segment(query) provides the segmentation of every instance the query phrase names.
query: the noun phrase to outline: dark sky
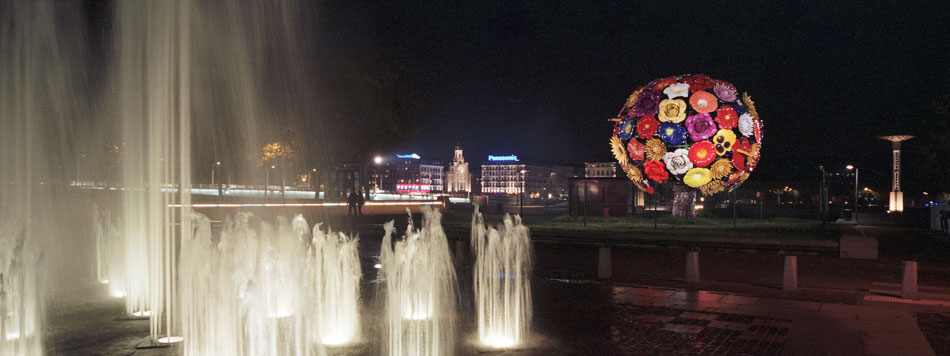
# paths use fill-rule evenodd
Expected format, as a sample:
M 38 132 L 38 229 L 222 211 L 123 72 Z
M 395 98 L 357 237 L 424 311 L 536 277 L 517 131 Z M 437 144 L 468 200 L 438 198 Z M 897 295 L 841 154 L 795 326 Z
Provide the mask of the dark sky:
M 934 114 L 932 101 L 950 88 L 950 31 L 946 27 L 947 2 L 917 5 L 906 2 L 804 2 L 782 1 L 639 2 L 597 3 L 583 1 L 499 2 L 450 2 L 430 1 L 356 5 L 339 16 L 359 15 L 358 25 L 341 29 L 340 35 L 360 38 L 407 67 L 409 85 L 417 92 L 423 107 L 418 116 L 419 134 L 403 151 L 448 161 L 455 142 L 461 143 L 470 162 L 482 162 L 488 154 L 515 154 L 532 161 L 573 164 L 610 159 L 608 140 L 612 125 L 605 120 L 616 114 L 631 91 L 657 77 L 690 73 L 704 73 L 730 82 L 752 96 L 766 125 L 762 163 L 754 178 L 777 180 L 815 175 L 819 164 L 835 168 L 852 162 L 867 169 L 861 174 L 886 186 L 889 180 L 889 143 L 875 139 L 879 135 L 893 133 L 923 134 Z
M 902 133 L 920 136 L 905 144 L 905 182 L 924 189 L 932 178 L 918 171 L 922 147 L 937 145 L 935 100 L 950 100 L 950 31 L 946 27 L 950 2 L 825 1 L 821 2 L 767 1 L 708 1 L 704 2 L 628 1 L 613 3 L 578 1 L 465 1 L 317 1 L 300 17 L 314 19 L 306 26 L 317 31 L 304 39 L 317 67 L 324 58 L 361 57 L 368 53 L 402 72 L 400 88 L 409 87 L 418 98 L 417 135 L 396 146 L 399 153 L 415 152 L 428 159 L 450 160 L 455 143 L 463 145 L 468 162 L 480 163 L 489 154 L 515 154 L 527 161 L 576 165 L 586 161 L 610 160 L 608 141 L 613 126 L 609 121 L 636 87 L 659 77 L 700 72 L 729 82 L 751 95 L 765 124 L 763 158 L 752 179 L 772 181 L 816 180 L 818 164 L 837 171 L 850 162 L 862 168 L 862 179 L 885 191 L 890 181 L 889 143 L 876 138 L 881 135 Z M 108 42 L 109 2 L 90 1 L 91 28 L 99 29 L 92 46 Z M 316 72 L 325 74 L 336 67 L 317 68 Z

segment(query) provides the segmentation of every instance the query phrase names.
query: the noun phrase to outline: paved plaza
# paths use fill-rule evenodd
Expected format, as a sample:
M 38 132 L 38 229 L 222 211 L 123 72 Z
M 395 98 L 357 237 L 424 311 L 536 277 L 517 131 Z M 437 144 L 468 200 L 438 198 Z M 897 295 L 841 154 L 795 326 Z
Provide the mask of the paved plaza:
M 866 300 L 857 305 L 812 302 L 747 296 L 734 294 L 643 286 L 618 285 L 587 280 L 535 279 L 535 334 L 533 344 L 509 351 L 488 350 L 475 346 L 472 341 L 474 326 L 463 296 L 461 308 L 457 355 L 466 355 L 738 355 L 938 355 L 946 353 L 946 332 L 950 327 L 950 303 L 914 303 Z M 169 356 L 179 354 L 176 348 L 145 349 L 135 350 L 133 346 L 147 337 L 147 321 L 116 320 L 122 310 L 116 302 L 103 302 L 89 306 L 86 311 L 62 321 L 67 324 L 82 323 L 70 329 L 70 341 L 57 340 L 58 355 L 103 355 Z M 378 355 L 380 351 L 378 326 L 368 325 L 364 330 L 364 341 L 357 346 L 327 350 L 330 355 Z M 376 314 L 372 301 L 366 301 L 365 313 Z M 108 315 L 88 320 L 89 315 Z

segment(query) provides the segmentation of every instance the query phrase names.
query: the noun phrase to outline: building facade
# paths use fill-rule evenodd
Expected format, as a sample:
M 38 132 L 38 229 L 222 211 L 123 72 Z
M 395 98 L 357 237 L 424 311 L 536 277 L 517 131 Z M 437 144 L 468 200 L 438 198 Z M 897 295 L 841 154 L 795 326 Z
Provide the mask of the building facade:
M 520 162 L 516 156 L 489 156 L 489 161 L 484 162 L 481 166 L 481 194 L 523 194 L 530 198 L 554 198 L 567 196 L 568 179 L 574 175 L 574 167 L 559 166 L 536 163 Z
M 618 169 L 618 164 L 615 162 L 585 162 L 585 178 L 602 178 L 617 177 Z
M 471 174 L 468 163 L 464 159 L 462 150 L 460 146 L 455 146 L 453 161 L 445 175 L 446 188 L 445 192 L 450 194 L 469 193 L 472 191 L 471 184 Z
M 416 154 L 400 155 L 386 159 L 386 162 L 378 164 L 370 172 L 371 184 L 376 185 L 380 190 L 405 194 L 442 194 L 444 183 L 444 166 L 440 161 L 432 160 L 424 160 Z

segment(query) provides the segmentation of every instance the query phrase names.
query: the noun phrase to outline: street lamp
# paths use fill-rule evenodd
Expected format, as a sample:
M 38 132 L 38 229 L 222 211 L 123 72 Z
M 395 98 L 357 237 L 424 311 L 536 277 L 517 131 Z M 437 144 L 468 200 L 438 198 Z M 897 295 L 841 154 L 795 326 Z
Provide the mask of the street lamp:
M 215 168 L 221 165 L 221 163 L 220 161 L 216 161 L 215 165 L 212 166 L 211 175 L 211 186 L 214 187 Z
M 380 174 L 379 173 L 380 167 L 383 162 L 383 158 L 382 157 L 378 155 L 374 157 L 374 162 L 376 166 L 375 173 L 374 181 L 375 189 L 375 193 L 378 194 L 380 190 L 381 180 Z
M 264 195 L 265 199 L 267 199 L 269 188 L 269 178 L 270 170 L 265 170 L 266 174 L 265 175 L 265 180 Z M 271 165 L 270 167 L 271 169 L 275 169 L 275 165 Z
M 312 168 L 312 169 L 308 174 L 307 183 L 308 181 L 308 190 L 314 189 L 312 187 L 312 174 L 316 172 L 316 168 Z
M 854 214 L 853 220 L 857 225 L 858 202 L 858 189 L 859 169 L 850 164 L 845 167 L 849 170 L 855 170 L 855 186 L 853 214 Z
M 521 174 L 520 178 L 521 182 L 521 191 L 519 195 L 519 211 L 520 211 L 519 215 L 523 216 L 523 202 L 524 192 L 525 188 L 526 174 L 528 171 L 524 169 L 523 168 L 520 172 Z

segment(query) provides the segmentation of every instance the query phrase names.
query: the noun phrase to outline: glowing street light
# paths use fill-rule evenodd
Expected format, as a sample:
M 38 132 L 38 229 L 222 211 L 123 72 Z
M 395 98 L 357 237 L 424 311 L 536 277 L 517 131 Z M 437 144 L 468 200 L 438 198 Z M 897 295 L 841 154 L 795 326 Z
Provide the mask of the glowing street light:
M 215 171 L 216 167 L 217 167 L 221 165 L 221 163 L 220 161 L 216 161 L 215 165 L 212 166 L 211 175 L 211 185 L 213 188 L 214 184 Z
M 849 170 L 855 170 L 855 186 L 853 214 L 854 214 L 853 220 L 857 225 L 858 203 L 858 187 L 859 169 L 850 164 L 845 167 Z
M 889 210 L 899 212 L 903 211 L 903 193 L 900 187 L 900 142 L 913 138 L 913 136 L 907 135 L 891 135 L 889 136 L 882 136 L 881 139 L 893 142 L 892 143 L 892 187 L 889 196 Z

